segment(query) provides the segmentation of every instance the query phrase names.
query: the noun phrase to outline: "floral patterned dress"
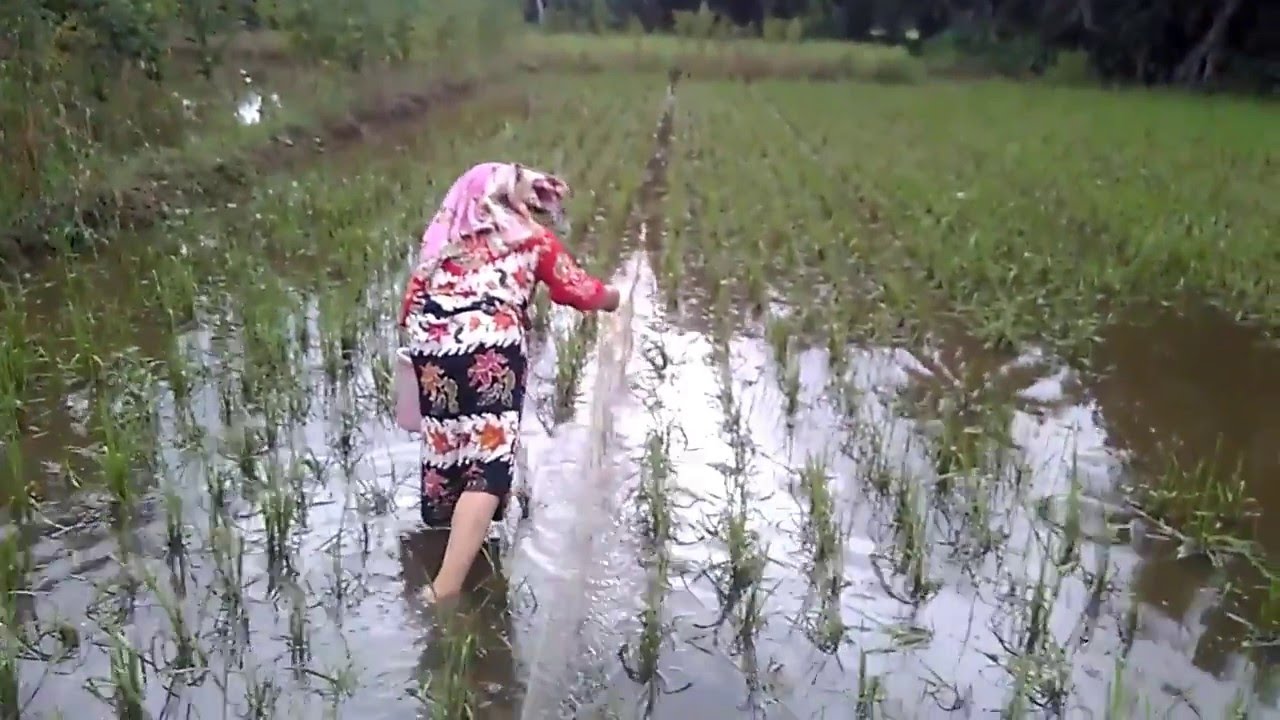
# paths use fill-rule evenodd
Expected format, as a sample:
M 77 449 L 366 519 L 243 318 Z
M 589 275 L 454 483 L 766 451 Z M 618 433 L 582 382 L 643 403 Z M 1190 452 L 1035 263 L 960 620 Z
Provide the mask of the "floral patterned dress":
M 501 498 L 494 520 L 501 518 L 512 483 L 527 371 L 528 307 L 538 282 L 548 285 L 551 301 L 583 311 L 600 310 L 607 296 L 605 284 L 585 272 L 552 233 L 544 232 L 500 255 L 482 238 L 464 238 L 461 253 L 443 263 L 429 278 L 412 280 L 404 298 L 403 316 L 419 385 L 421 409 L 424 417 L 421 471 L 422 518 L 430 526 L 448 526 L 459 497 L 466 491 L 486 492 Z

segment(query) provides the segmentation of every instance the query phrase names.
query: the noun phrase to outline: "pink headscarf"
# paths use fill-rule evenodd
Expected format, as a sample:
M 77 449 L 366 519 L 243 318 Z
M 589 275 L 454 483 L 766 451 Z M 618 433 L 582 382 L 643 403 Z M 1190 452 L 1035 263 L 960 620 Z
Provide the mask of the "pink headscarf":
M 530 214 L 531 210 L 540 210 L 558 217 L 562 211 L 562 201 L 570 192 L 569 186 L 555 176 L 531 170 L 518 164 L 488 162 L 474 166 L 455 181 L 423 235 L 419 259 L 419 271 L 430 271 L 449 256 L 459 239 L 489 230 L 491 243 L 500 248 L 516 245 L 532 236 L 539 229 Z

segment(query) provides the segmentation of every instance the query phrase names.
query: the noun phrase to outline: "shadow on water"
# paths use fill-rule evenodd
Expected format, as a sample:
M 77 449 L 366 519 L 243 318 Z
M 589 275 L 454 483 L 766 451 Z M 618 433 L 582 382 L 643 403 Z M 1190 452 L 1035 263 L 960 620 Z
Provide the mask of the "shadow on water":
M 1092 359 L 1096 370 L 1085 383 L 1089 393 L 1096 398 L 1114 447 L 1127 458 L 1134 484 L 1140 491 L 1172 494 L 1202 513 L 1214 513 L 1213 495 L 1231 492 L 1245 499 L 1248 518 L 1225 517 L 1222 533 L 1238 533 L 1260 544 L 1263 564 L 1280 552 L 1280 529 L 1270 523 L 1280 506 L 1280 493 L 1273 482 L 1280 470 L 1280 409 L 1273 400 L 1280 396 L 1280 346 L 1258 329 L 1238 324 L 1214 308 L 1198 306 L 1156 308 L 1106 329 Z M 1181 627 L 1199 628 L 1193 650 L 1197 666 L 1219 677 L 1231 674 L 1241 645 L 1251 641 L 1249 627 L 1238 619 L 1256 617 L 1267 594 L 1267 579 L 1239 559 L 1220 569 L 1202 557 L 1181 558 L 1176 542 L 1144 547 L 1145 561 L 1134 580 L 1137 595 Z M 1268 663 L 1276 662 L 1273 651 L 1259 654 Z M 1230 589 L 1246 591 L 1243 599 Z
M 1210 459 L 1221 476 L 1237 475 L 1263 512 L 1256 539 L 1271 553 L 1280 552 L 1280 528 L 1265 521 L 1280 505 L 1280 488 L 1272 481 L 1280 467 L 1280 407 L 1273 401 L 1280 396 L 1280 344 L 1257 329 L 1232 322 L 1226 315 L 1208 306 L 1157 308 L 1105 329 L 1093 357 L 1094 372 L 1087 381 L 1089 392 L 1098 399 L 1116 447 L 1129 454 L 1155 483 L 1169 463 L 1186 468 Z
M 492 543 L 473 567 L 466 580 L 464 595 L 448 607 L 421 608 L 420 596 L 442 563 L 448 532 L 425 528 L 412 531 L 401 536 L 401 558 L 404 599 L 409 606 L 420 610 L 418 617 L 430 617 L 430 621 L 420 626 L 422 653 L 409 684 L 421 683 L 427 700 L 441 705 L 437 710 L 451 716 L 464 714 L 443 704 L 449 700 L 462 700 L 476 718 L 518 718 L 519 689 L 512 647 L 508 585 L 498 566 L 499 547 Z

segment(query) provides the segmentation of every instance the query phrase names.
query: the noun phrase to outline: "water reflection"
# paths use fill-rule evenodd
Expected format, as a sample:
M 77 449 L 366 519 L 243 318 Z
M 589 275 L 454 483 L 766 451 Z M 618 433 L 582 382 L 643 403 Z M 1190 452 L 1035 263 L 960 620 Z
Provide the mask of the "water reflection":
M 246 126 L 259 124 L 263 120 L 265 112 L 272 108 L 277 109 L 283 108 L 280 96 L 276 93 L 271 93 L 265 97 L 257 91 L 251 91 L 248 95 L 237 104 L 236 111 L 236 117 L 240 124 Z
M 1008 427 L 1023 488 L 1017 493 L 988 497 L 994 522 L 1008 539 L 1005 551 L 979 564 L 976 576 L 968 579 L 942 547 L 930 554 L 938 592 L 919 610 L 906 607 L 885 592 L 877 565 L 894 540 L 883 527 L 890 509 L 876 503 L 857 479 L 870 476 L 869 457 L 848 457 L 848 432 L 860 428 L 878 432 L 876 455 L 892 457 L 895 471 L 925 492 L 942 478 L 925 450 L 934 434 L 928 423 L 899 416 L 897 399 L 911 384 L 942 380 L 935 362 L 923 362 L 898 349 L 849 348 L 849 378 L 831 378 L 825 350 L 806 350 L 796 354 L 800 416 L 788 419 L 783 374 L 764 341 L 746 336 L 734 337 L 723 354 L 699 328 L 672 327 L 657 298 L 657 283 L 646 263 L 640 263 L 642 293 L 636 304 L 635 348 L 659 344 L 672 363 L 661 385 L 649 389 L 688 438 L 674 459 L 681 493 L 698 499 L 682 511 L 679 525 L 686 529 L 672 553 L 692 569 L 725 559 L 723 539 L 688 534 L 689 528 L 707 527 L 721 511 L 726 495 L 721 469 L 733 456 L 717 405 L 718 365 L 727 362 L 733 392 L 746 412 L 746 429 L 754 460 L 748 480 L 757 529 L 770 549 L 773 615 L 758 639 L 755 667 L 806 668 L 789 684 L 807 689 L 773 698 L 803 717 L 849 701 L 847 667 L 857 667 L 859 647 L 898 648 L 870 662 L 892 698 L 913 698 L 930 689 L 929 677 L 943 676 L 977 708 L 999 708 L 1007 699 L 1007 684 L 991 682 L 991 672 L 1000 673 L 983 656 L 1007 643 L 1006 631 L 1022 610 L 999 599 L 1005 582 L 1034 584 L 1040 571 L 1045 529 L 1030 509 L 1046 501 L 1060 513 L 1074 486 L 1082 496 L 1083 523 L 1096 529 L 1093 541 L 1110 541 L 1109 525 L 1120 515 L 1118 487 L 1126 471 L 1125 457 L 1100 419 L 1104 410 L 1076 373 L 1033 351 L 998 368 L 1019 400 Z M 1162 657 L 1160 675 L 1126 671 L 1125 678 L 1157 707 L 1181 705 L 1182 694 L 1196 698 L 1202 708 L 1226 708 L 1248 671 L 1238 663 L 1221 686 L 1199 669 L 1202 659 L 1196 644 L 1182 645 L 1158 623 L 1139 622 L 1136 637 L 1126 637 L 1127 596 L 1108 592 L 1100 605 L 1088 583 L 1105 566 L 1113 585 L 1142 591 L 1143 558 L 1123 544 L 1108 549 L 1090 541 L 1083 549 L 1088 573 L 1063 579 L 1049 626 L 1072 656 L 1073 701 L 1098 711 L 1111 681 L 1117 655 L 1127 651 L 1136 660 Z M 815 457 L 824 459 L 834 476 L 844 540 L 844 581 L 841 609 L 848 636 L 836 652 L 841 665 L 824 663 L 816 649 L 795 644 L 797 620 L 813 609 L 813 591 L 795 567 L 806 551 L 796 521 L 804 515 L 795 492 L 794 469 Z M 656 420 L 623 410 L 619 420 L 619 457 L 638 458 Z M 723 592 L 686 573 L 674 592 L 691 594 L 680 606 L 709 606 L 698 621 L 714 621 Z M 851 383 L 858 400 L 850 415 L 833 401 L 835 381 Z M 924 629 L 926 640 L 903 649 L 893 638 Z M 638 358 L 628 368 L 629 378 L 642 378 L 648 370 Z M 1211 615 L 1190 619 L 1204 636 Z M 712 690 L 695 684 L 684 703 Z M 1079 623 L 1088 620 L 1087 639 Z
M 1160 308 L 1134 314 L 1127 320 L 1104 330 L 1093 358 L 1095 372 L 1086 380 L 1089 393 L 1097 398 L 1116 446 L 1132 455 L 1147 477 L 1159 472 L 1171 455 L 1185 468 L 1208 459 L 1214 460 L 1224 478 L 1236 468 L 1264 512 L 1258 538 L 1270 552 L 1280 552 L 1280 526 L 1267 523 L 1265 510 L 1280 507 L 1280 487 L 1273 481 L 1280 468 L 1280 379 L 1280 346 L 1258 329 L 1240 325 L 1213 308 L 1195 305 L 1177 308 Z
M 1126 682 L 1156 709 L 1186 715 L 1186 696 L 1214 718 L 1255 671 L 1238 651 L 1241 628 L 1221 600 L 1222 573 L 1195 559 L 1179 560 L 1139 538 L 1104 548 L 1122 514 L 1118 489 L 1142 459 L 1160 452 L 1155 438 L 1181 436 L 1192 456 L 1222 428 L 1233 430 L 1236 451 L 1264 502 L 1275 453 L 1275 355 L 1253 337 L 1207 322 L 1107 335 L 1097 357 L 1099 377 L 1079 374 L 1034 351 L 1012 359 L 985 356 L 939 341 L 935 352 L 849 346 L 838 375 L 825 349 L 798 349 L 792 358 L 798 413 L 786 413 L 788 373 L 749 321 L 723 345 L 711 339 L 709 323 L 667 314 L 647 261 L 628 258 L 619 283 L 638 283 L 626 380 L 608 407 L 615 427 L 598 472 L 587 472 L 585 449 L 598 439 L 589 392 L 567 424 L 545 427 L 530 409 L 523 476 L 534 484 L 534 516 L 515 530 L 506 574 L 477 579 L 460 631 L 481 651 L 466 678 L 492 717 L 511 717 L 522 707 L 518 689 L 529 682 L 540 712 L 570 696 L 587 709 L 636 707 L 655 695 L 656 718 L 735 709 L 762 717 L 816 717 L 848 714 L 858 692 L 850 678 L 865 654 L 868 675 L 880 678 L 890 712 L 937 714 L 958 703 L 979 711 L 1002 707 L 1011 681 L 994 664 L 1026 609 L 1013 598 L 1039 575 L 1050 521 L 1064 525 L 1073 486 L 1083 495 L 1081 563 L 1090 574 L 1109 567 L 1103 591 L 1083 572 L 1064 581 L 1048 622 L 1053 641 L 1071 656 L 1072 703 L 1096 711 L 1105 700 L 1118 658 L 1127 658 Z M 350 669 L 359 687 L 342 700 L 343 714 L 406 718 L 422 708 L 406 694 L 448 658 L 437 617 L 415 604 L 443 539 L 419 528 L 414 516 L 417 442 L 388 426 L 368 367 L 357 366 L 347 390 L 329 392 L 319 349 L 307 347 L 297 376 L 315 398 L 311 417 L 287 438 L 292 463 L 305 467 L 306 524 L 296 532 L 297 584 L 308 589 L 307 627 L 314 671 L 337 679 Z M 194 391 L 192 424 L 202 429 L 199 444 L 182 440 L 169 395 L 163 395 L 166 483 L 183 498 L 190 529 L 189 610 L 218 670 L 232 668 L 235 702 L 264 677 L 285 691 L 277 710 L 314 717 L 330 703 L 323 684 L 286 666 L 289 604 L 268 593 L 261 527 L 253 501 L 236 499 L 224 508 L 246 537 L 245 595 L 254 647 L 247 662 L 218 643 L 219 572 L 211 558 L 209 471 L 219 466 L 237 428 L 222 426 L 216 381 Z M 1006 429 L 1020 475 L 1017 486 L 991 470 L 987 482 L 960 487 L 970 502 L 934 508 L 926 578 L 938 586 L 917 604 L 900 601 L 901 579 L 890 562 L 897 543 L 894 498 L 875 489 L 882 478 L 952 502 L 929 449 L 938 432 L 929 418 L 902 412 L 904 391 L 924 386 L 943 397 L 973 374 L 1001 384 L 1016 401 Z M 38 616 L 69 619 L 95 635 L 84 619 L 123 593 L 117 534 L 92 518 L 84 527 L 47 527 L 34 549 Z M 653 583 L 637 516 L 641 458 L 654 429 L 680 428 L 671 450 L 676 495 L 670 576 L 655 673 L 635 682 L 617 652 L 640 642 L 646 591 Z M 748 523 L 770 556 L 751 632 L 750 599 L 702 570 L 731 555 L 723 523 L 737 479 L 745 484 Z M 835 593 L 813 588 L 812 505 L 793 472 L 817 457 L 831 476 L 841 584 Z M 74 661 L 49 677 L 32 709 L 40 712 L 103 707 L 83 690 L 86 677 L 109 677 L 106 654 L 85 642 Z M 28 462 L 87 443 L 74 409 L 61 402 L 39 410 L 44 437 L 29 445 Z M 165 508 L 150 501 L 133 530 L 135 555 L 164 579 Z M 194 365 L 215 368 L 244 353 L 230 327 L 188 335 Z M 159 606 L 134 603 L 129 638 L 141 648 L 171 636 L 171 621 Z M 725 433 L 724 380 L 740 410 L 750 467 L 739 479 L 725 477 L 737 449 Z M 966 559 L 958 542 L 980 525 L 1006 541 L 1000 551 Z M 557 358 L 548 344 L 534 368 L 531 404 L 551 393 Z M 204 711 L 226 705 L 223 690 L 208 684 L 186 691 L 184 703 Z M 147 355 L 162 356 L 166 346 L 142 331 L 132 339 Z M 320 337 L 319 308 L 308 304 L 303 316 L 309 337 Z M 670 361 L 659 378 L 649 360 L 658 346 Z M 164 707 L 165 688 L 149 686 L 149 707 Z M 593 388 L 601 363 L 591 359 L 582 386 Z M 975 505 L 989 510 L 983 525 L 964 514 Z M 24 673 L 33 687 L 43 668 L 34 662 Z

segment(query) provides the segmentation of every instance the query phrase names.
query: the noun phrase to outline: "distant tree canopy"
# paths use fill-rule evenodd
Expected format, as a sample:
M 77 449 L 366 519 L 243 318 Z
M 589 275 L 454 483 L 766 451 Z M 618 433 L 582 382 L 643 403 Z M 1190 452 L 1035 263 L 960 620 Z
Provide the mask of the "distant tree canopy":
M 739 27 L 761 29 L 768 18 L 802 18 L 808 37 L 832 37 L 858 41 L 916 45 L 948 35 L 960 46 L 976 50 L 1005 43 L 1035 44 L 1049 53 L 1059 50 L 1086 51 L 1096 71 L 1104 77 L 1154 83 L 1208 85 L 1227 75 L 1252 77 L 1271 87 L 1280 81 L 1280 0 L 704 0 L 574 0 L 524 0 L 530 20 L 538 18 L 540 11 L 594 18 L 618 26 L 639 20 L 648 30 L 671 28 L 675 13 L 704 9 Z

